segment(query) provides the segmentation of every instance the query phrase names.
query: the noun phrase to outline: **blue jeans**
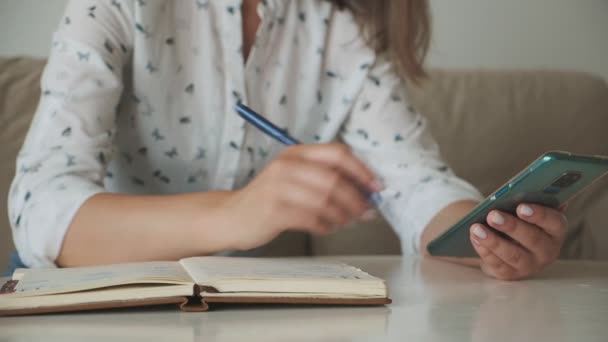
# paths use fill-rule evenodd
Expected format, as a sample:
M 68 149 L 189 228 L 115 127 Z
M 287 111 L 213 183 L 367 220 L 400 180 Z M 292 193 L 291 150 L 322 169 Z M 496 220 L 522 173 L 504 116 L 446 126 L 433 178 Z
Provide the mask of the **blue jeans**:
M 27 268 L 27 266 L 23 264 L 17 252 L 16 251 L 12 253 L 11 254 L 9 263 L 9 267 L 4 275 L 5 276 L 12 276 L 13 273 L 15 269 L 20 268 Z

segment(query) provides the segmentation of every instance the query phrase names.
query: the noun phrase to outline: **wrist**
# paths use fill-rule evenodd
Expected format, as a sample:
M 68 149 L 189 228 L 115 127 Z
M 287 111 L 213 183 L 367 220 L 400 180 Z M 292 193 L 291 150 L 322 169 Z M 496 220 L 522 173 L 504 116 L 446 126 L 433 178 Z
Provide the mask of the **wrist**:
M 421 235 L 420 247 L 422 255 L 429 256 L 427 249 L 427 245 L 433 240 L 445 232 L 454 224 L 477 206 L 478 202 L 469 200 L 464 200 L 462 201 L 455 202 L 440 210 L 431 220 L 424 229 Z
M 213 210 L 213 215 L 212 224 L 215 230 L 218 245 L 222 246 L 220 251 L 232 250 L 241 251 L 250 249 L 248 238 L 250 232 L 255 231 L 255 222 L 250 221 L 251 215 L 247 212 L 248 206 L 243 202 L 243 196 L 241 196 L 244 190 L 236 190 L 223 192 L 219 197 Z
M 218 191 L 216 192 L 204 192 L 187 195 L 192 197 L 189 201 L 189 212 L 191 213 L 188 227 L 189 237 L 187 243 L 195 251 L 195 255 L 207 255 L 233 249 L 237 242 L 235 241 L 238 237 L 234 232 L 234 228 L 237 224 L 238 217 L 231 209 L 231 198 L 234 192 L 232 191 Z

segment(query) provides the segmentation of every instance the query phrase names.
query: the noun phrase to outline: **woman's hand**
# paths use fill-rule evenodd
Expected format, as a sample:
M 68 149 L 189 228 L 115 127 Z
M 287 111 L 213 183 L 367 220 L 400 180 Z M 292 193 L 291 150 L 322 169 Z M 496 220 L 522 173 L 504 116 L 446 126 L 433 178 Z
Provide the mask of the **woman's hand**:
M 278 158 L 273 161 L 245 188 L 234 192 L 225 202 L 223 214 L 224 226 L 232 228 L 225 234 L 229 234 L 234 248 L 244 250 L 257 247 L 270 241 L 283 231 L 293 229 L 303 230 L 315 234 L 325 234 L 354 220 L 366 218 L 366 214 L 371 208 L 366 194 L 382 191 L 382 186 L 368 168 L 354 156 L 346 145 L 338 144 L 295 145 L 286 149 Z
M 533 204 L 520 204 L 517 208 L 517 217 L 496 210 L 489 213 L 487 217 L 488 224 L 493 228 L 509 236 L 513 241 L 508 240 L 481 224 L 476 224 L 471 227 L 470 238 L 474 247 L 481 259 L 481 268 L 485 273 L 498 279 L 507 280 L 515 280 L 529 277 L 539 272 L 546 266 L 557 259 L 566 234 L 567 220 L 564 214 L 558 210 Z

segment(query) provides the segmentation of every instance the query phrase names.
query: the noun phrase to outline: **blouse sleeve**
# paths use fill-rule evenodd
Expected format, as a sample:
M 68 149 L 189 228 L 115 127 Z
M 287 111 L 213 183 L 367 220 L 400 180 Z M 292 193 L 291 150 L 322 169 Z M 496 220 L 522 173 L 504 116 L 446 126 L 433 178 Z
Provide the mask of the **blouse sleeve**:
M 28 267 L 54 267 L 66 232 L 75 214 L 84 202 L 93 195 L 104 191 L 105 164 L 111 157 L 111 148 L 115 127 L 115 117 L 122 90 L 122 69 L 129 58 L 133 24 L 131 18 L 132 4 L 126 1 L 90 1 L 74 0 L 69 3 L 58 29 L 54 34 L 50 56 L 41 80 L 41 98 L 27 137 L 17 159 L 17 168 L 9 196 L 9 215 L 15 243 L 21 258 Z
M 403 83 L 388 60 L 380 58 L 370 70 L 351 112 L 341 131 L 341 139 L 353 148 L 354 153 L 370 166 L 383 181 L 386 188 L 380 195 L 378 206 L 383 215 L 400 237 L 403 254 L 415 254 L 420 252 L 420 239 L 422 231 L 432 218 L 443 208 L 454 202 L 461 200 L 481 200 L 481 194 L 471 185 L 455 176 L 448 166 L 441 159 L 438 146 L 430 134 L 426 119 L 408 103 Z

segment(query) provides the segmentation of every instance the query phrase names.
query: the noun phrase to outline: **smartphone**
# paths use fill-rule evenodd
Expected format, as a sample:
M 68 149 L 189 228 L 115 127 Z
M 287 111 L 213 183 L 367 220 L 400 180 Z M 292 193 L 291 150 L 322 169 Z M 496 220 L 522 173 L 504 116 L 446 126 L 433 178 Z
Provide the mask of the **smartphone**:
M 517 206 L 522 203 L 538 204 L 549 207 L 558 208 L 564 204 L 576 194 L 608 172 L 608 157 L 576 155 L 568 152 L 555 151 L 546 153 L 536 160 L 492 194 L 467 215 L 448 230 L 427 245 L 428 252 L 434 256 L 473 257 L 477 256 L 469 237 L 469 231 L 471 226 L 476 223 L 483 223 L 491 229 L 486 222 L 486 218 L 490 211 L 495 210 L 515 214 Z M 495 231 L 500 235 L 507 237 L 501 232 Z

